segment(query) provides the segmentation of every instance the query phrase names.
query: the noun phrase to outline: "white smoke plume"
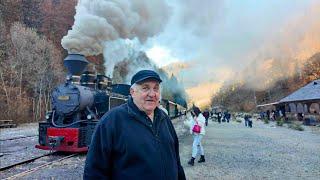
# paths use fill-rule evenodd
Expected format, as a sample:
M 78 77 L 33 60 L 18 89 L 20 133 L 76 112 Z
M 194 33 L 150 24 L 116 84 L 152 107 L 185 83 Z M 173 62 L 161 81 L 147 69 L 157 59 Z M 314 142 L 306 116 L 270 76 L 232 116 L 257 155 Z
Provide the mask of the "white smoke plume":
M 120 38 L 125 39 L 132 39 L 136 37 L 143 43 L 146 39 L 155 35 L 162 31 L 168 19 L 170 10 L 166 3 L 162 0 L 84 0 L 79 0 L 76 9 L 75 21 L 71 31 L 70 29 L 67 35 L 62 38 L 61 45 L 70 53 L 78 53 L 86 55 L 97 55 L 103 52 L 105 42 L 107 41 L 116 40 Z
M 103 55 L 104 55 L 106 71 L 106 75 L 107 75 L 112 78 L 114 67 L 115 65 L 125 59 L 132 59 L 132 58 L 136 52 L 140 51 L 140 44 L 137 39 L 131 40 L 125 39 L 127 40 L 121 39 L 117 39 L 119 40 L 109 41 L 105 42 L 104 47 Z

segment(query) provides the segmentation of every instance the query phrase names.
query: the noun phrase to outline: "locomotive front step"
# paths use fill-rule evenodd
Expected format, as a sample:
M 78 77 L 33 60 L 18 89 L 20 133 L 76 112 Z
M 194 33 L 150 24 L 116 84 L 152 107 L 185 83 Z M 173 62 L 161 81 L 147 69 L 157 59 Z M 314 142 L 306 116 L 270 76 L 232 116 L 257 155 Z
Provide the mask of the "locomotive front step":
M 64 137 L 62 136 L 48 136 L 48 140 L 49 146 L 53 148 L 58 147 L 59 147 L 61 143 L 64 139 Z

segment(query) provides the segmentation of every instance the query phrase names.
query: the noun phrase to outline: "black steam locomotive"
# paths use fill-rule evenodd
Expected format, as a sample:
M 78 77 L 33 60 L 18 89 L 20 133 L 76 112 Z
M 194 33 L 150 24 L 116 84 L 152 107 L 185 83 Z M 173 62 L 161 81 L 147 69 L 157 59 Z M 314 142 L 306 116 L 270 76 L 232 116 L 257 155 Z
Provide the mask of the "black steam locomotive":
M 88 63 L 84 56 L 79 54 L 69 54 L 64 61 L 64 65 L 68 70 L 68 74 L 65 83 L 58 86 L 52 91 L 52 111 L 47 112 L 45 121 L 39 123 L 39 145 L 35 145 L 37 149 L 50 150 L 69 152 L 86 152 L 91 141 L 91 137 L 95 127 L 101 117 L 112 108 L 125 103 L 129 95 L 130 86 L 126 84 L 112 84 L 111 80 L 109 77 L 102 75 L 95 75 L 87 71 L 83 72 Z M 185 108 L 172 102 L 166 100 L 162 100 L 162 104 L 167 110 L 170 117 L 173 118 L 185 113 Z

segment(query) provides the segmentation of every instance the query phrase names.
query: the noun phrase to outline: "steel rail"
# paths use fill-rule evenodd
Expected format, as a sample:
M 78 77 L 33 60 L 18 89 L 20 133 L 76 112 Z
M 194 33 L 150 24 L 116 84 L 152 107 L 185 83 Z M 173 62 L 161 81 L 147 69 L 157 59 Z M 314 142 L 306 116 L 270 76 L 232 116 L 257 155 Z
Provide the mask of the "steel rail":
M 20 139 L 32 137 L 39 136 L 37 135 L 30 135 L 28 136 L 21 136 L 15 137 L 4 139 L 0 139 L 0 141 L 6 141 Z
M 7 180 L 16 179 L 16 178 L 24 176 L 38 170 L 42 168 L 55 163 L 63 160 L 68 159 L 77 155 L 79 154 L 77 153 L 73 154 L 72 154 L 56 160 L 49 162 L 48 162 L 44 164 L 28 170 L 14 175 L 6 178 L 3 180 Z
M 35 161 L 36 160 L 46 156 L 52 155 L 57 152 L 53 152 L 39 156 L 26 160 L 10 165 L 0 168 L 0 172 L 14 167 L 20 165 Z

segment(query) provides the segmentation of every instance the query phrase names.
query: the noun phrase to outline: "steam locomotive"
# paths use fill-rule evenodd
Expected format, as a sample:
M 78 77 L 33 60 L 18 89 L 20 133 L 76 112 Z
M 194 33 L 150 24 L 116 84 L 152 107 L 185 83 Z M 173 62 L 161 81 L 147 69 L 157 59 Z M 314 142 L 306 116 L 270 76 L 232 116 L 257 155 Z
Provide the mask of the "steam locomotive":
M 39 123 L 39 143 L 35 148 L 46 150 L 50 150 L 68 152 L 86 152 L 90 144 L 92 135 L 96 125 L 104 114 L 112 108 L 126 102 L 129 95 L 130 86 L 126 84 L 113 84 L 109 77 L 102 75 L 96 75 L 84 70 L 87 66 L 88 62 L 84 56 L 79 54 L 69 54 L 64 60 L 64 66 L 68 69 L 68 74 L 65 83 L 58 85 L 52 92 L 52 110 L 46 113 L 45 120 Z M 177 104 L 167 100 L 162 100 L 161 103 L 168 111 L 168 115 L 172 118 L 185 114 L 186 109 L 183 107 Z

